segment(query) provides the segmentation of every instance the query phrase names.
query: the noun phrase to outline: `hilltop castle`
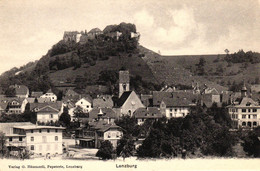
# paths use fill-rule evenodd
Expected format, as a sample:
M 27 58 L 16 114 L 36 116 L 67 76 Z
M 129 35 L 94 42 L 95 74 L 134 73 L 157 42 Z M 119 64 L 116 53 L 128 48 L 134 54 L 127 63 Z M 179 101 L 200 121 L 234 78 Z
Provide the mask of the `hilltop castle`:
M 122 36 L 123 33 L 122 33 L 118 31 L 110 32 L 105 34 L 98 28 L 94 28 L 87 32 L 87 30 L 79 32 L 77 31 L 65 31 L 64 33 L 63 40 L 66 42 L 75 41 L 73 42 L 80 43 L 84 43 L 90 40 L 96 39 L 98 35 L 104 35 L 111 38 L 118 40 L 119 40 L 120 36 Z M 130 37 L 132 39 L 139 39 L 140 37 L 140 33 L 137 33 L 131 32 Z

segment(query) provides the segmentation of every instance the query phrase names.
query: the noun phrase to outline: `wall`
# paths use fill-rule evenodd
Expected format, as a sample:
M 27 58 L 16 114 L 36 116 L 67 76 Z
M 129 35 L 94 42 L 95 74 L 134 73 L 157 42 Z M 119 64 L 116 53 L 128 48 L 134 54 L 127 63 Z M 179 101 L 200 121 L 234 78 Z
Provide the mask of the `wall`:
M 121 108 L 121 114 L 125 115 L 129 115 L 132 116 L 135 110 L 142 107 L 146 107 L 142 104 L 141 100 L 138 97 L 135 92 L 132 92 L 126 101 Z M 131 111 L 131 113 L 128 112 Z
M 170 119 L 170 118 L 183 117 L 184 117 L 189 114 L 189 107 L 167 107 L 166 110 L 166 117 Z
M 57 154 L 55 153 L 62 154 L 62 130 L 57 129 L 58 132 L 55 132 L 55 129 L 50 129 L 50 133 L 47 132 L 47 129 L 41 129 L 42 131 L 40 134 L 39 130 L 33 130 L 33 133 L 31 133 L 31 130 L 27 130 L 26 133 L 26 142 L 28 150 L 32 151 L 30 152 L 38 153 L 36 154 L 42 153 L 43 155 L 48 153 L 53 154 Z M 34 145 L 34 150 L 31 150 L 31 146 Z M 56 135 L 58 138 L 58 140 L 56 142 L 55 137 Z M 31 137 L 34 137 L 34 141 L 31 141 Z M 46 137 L 46 139 L 44 138 L 42 137 Z
M 50 121 L 48 122 L 53 121 L 54 122 L 59 120 L 59 114 L 54 112 L 53 113 L 44 113 L 38 112 L 37 115 L 37 121 L 42 122 L 46 122 Z M 51 118 L 51 114 L 53 115 L 53 118 Z

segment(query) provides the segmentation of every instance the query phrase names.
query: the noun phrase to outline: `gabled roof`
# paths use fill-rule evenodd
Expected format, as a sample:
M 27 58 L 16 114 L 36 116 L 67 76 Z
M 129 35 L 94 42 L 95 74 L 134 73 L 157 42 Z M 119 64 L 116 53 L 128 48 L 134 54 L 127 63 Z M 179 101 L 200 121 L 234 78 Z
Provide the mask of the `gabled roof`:
M 62 102 L 61 101 L 57 101 L 55 102 L 40 103 L 31 103 L 30 105 L 30 109 L 31 111 L 35 110 L 39 109 L 38 110 L 46 106 L 50 106 L 55 109 L 58 110 L 60 110 L 62 106 Z
M 130 81 L 129 75 L 129 71 L 127 70 L 125 71 L 119 71 L 119 83 L 129 83 Z
M 234 106 L 237 107 L 251 107 L 249 106 L 254 107 L 260 107 L 260 105 L 251 98 L 247 97 L 243 97 L 239 102 L 238 104 L 233 104 L 228 107 Z
M 107 122 L 99 120 L 99 121 L 94 122 L 90 122 L 89 125 L 90 125 L 90 129 L 93 129 L 98 131 L 99 132 L 105 132 L 110 129 L 118 129 L 122 130 L 122 128 L 113 123 L 114 124 L 107 124 Z
M 50 89 L 45 93 L 53 93 L 51 89 Z
M 126 101 L 132 92 L 133 91 L 127 91 L 125 92 L 124 92 L 118 100 L 117 102 L 117 106 L 119 107 L 123 106 L 123 105 Z
M 16 101 L 20 104 L 22 104 L 25 99 L 25 98 L 10 97 L 3 97 L 1 98 L 0 99 L 0 104 L 1 106 L 5 106 L 5 103 L 7 105 L 11 103 L 12 101 Z
M 71 97 L 72 96 L 79 96 L 79 94 L 73 90 L 72 89 L 68 89 L 66 93 L 65 94 L 65 98 L 67 96 Z
M 150 107 L 146 108 L 138 108 L 134 113 L 135 118 L 162 118 L 162 115 L 159 108 L 155 107 Z
M 112 96 L 108 95 L 102 95 L 94 99 L 93 100 L 93 105 L 94 109 L 96 107 L 102 107 L 100 108 L 107 107 L 113 107 L 113 103 Z
M 38 112 L 45 113 L 54 112 L 58 112 L 60 111 L 56 109 L 48 105 L 49 106 L 45 106 L 39 109 Z
M 117 118 L 116 112 L 111 108 L 96 108 L 92 109 L 89 113 L 89 118 L 90 120 L 97 119 L 100 112 L 100 110 L 102 114 L 101 118 Z

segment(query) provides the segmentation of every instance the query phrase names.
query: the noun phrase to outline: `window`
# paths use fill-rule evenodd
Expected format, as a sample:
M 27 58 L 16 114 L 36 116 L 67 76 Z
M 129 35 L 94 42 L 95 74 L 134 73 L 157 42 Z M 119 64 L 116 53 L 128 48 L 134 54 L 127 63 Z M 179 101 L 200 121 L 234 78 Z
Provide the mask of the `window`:
M 242 126 L 246 126 L 246 122 L 242 122 Z
M 238 112 L 238 109 L 236 107 L 235 111 Z
M 45 143 L 46 143 L 47 139 L 46 136 L 42 136 L 42 142 Z
M 9 140 L 10 143 L 12 141 L 12 137 L 10 137 Z
M 257 126 L 257 122 L 253 122 L 253 126 Z
M 112 137 L 111 136 L 110 132 L 109 134 L 108 132 L 108 138 Z
M 177 112 L 177 109 L 175 109 L 175 112 Z
M 246 109 L 242 109 L 242 112 L 246 112 Z
M 55 136 L 55 141 L 58 141 L 58 136 Z
M 35 131 L 31 130 L 31 134 L 32 133 Z
M 31 141 L 34 141 L 34 137 L 31 137 Z
M 51 130 L 47 129 L 47 133 L 50 133 L 50 131 Z
M 257 112 L 257 109 L 255 108 L 254 107 L 253 112 Z
M 89 108 L 89 105 L 85 106 L 88 108 Z
M 248 112 L 251 112 L 251 109 L 248 109 Z
M 39 133 L 43 132 L 41 131 L 43 130 L 39 129 Z
M 250 119 L 250 117 L 252 116 L 248 115 L 248 119 Z
M 58 131 L 58 129 L 55 129 L 56 134 Z
M 50 118 L 53 118 L 53 114 L 50 114 Z
M 31 150 L 35 150 L 34 145 L 31 145 Z
M 246 117 L 246 115 L 242 115 L 242 119 L 245 119 Z
M 170 108 L 170 112 L 172 112 L 172 108 Z
M 257 115 L 253 115 L 253 119 L 257 119 Z
M 19 141 L 22 141 L 23 138 L 21 137 L 19 137 Z

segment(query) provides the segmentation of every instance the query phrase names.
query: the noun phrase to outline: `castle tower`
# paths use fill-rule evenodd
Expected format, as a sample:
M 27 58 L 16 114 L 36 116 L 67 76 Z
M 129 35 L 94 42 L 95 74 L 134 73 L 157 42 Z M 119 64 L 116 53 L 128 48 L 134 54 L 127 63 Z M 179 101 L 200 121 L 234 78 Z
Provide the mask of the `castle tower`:
M 241 98 L 243 98 L 247 96 L 247 89 L 245 85 L 246 84 L 244 84 L 241 90 Z
M 129 91 L 130 87 L 129 71 L 128 70 L 126 71 L 119 71 L 119 98 L 120 98 L 122 94 L 126 91 Z

